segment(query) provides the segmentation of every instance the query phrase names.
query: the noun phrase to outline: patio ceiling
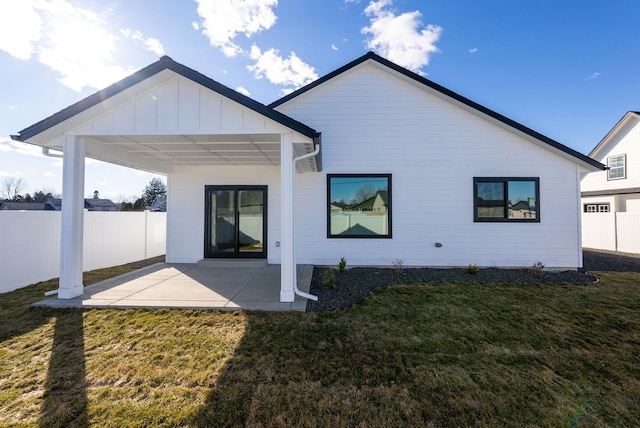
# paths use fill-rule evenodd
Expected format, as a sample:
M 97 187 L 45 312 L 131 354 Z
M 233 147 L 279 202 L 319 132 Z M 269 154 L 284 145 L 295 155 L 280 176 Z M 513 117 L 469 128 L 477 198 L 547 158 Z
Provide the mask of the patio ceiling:
M 87 156 L 95 159 L 159 173 L 168 173 L 178 166 L 214 166 L 223 165 L 236 166 L 243 165 L 280 166 L 280 134 L 260 133 L 256 134 L 198 134 L 168 135 L 111 135 L 87 136 Z M 314 151 L 312 141 L 294 143 L 294 153 L 296 157 Z M 319 170 L 316 157 L 311 157 L 299 163 L 298 168 L 300 172 Z

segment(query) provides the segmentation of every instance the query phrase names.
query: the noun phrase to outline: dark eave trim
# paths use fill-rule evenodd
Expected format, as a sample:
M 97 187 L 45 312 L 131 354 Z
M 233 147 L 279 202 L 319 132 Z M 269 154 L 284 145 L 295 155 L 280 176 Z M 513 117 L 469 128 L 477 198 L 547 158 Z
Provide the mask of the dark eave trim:
M 588 191 L 581 192 L 581 197 L 600 196 L 622 195 L 640 193 L 640 186 L 635 188 L 613 189 L 608 190 Z
M 634 111 L 628 111 L 611 129 L 602 139 L 591 151 L 587 156 L 592 156 L 603 147 L 622 125 L 630 116 L 635 115 L 637 116 L 640 115 L 640 112 Z
M 239 93 L 192 69 L 176 62 L 167 56 L 163 56 L 157 61 L 147 66 L 127 77 L 36 123 L 22 130 L 16 135 L 10 135 L 13 140 L 24 142 L 54 126 L 59 124 L 76 115 L 166 69 L 172 70 L 178 74 L 220 94 L 303 135 L 313 139 L 319 136 L 318 132 L 311 128 L 244 95 Z
M 537 132 L 517 122 L 479 104 L 440 85 L 392 62 L 372 52 L 368 53 L 288 95 L 268 105 L 268 107 L 273 108 L 277 107 L 291 100 L 349 70 L 368 60 L 372 60 L 390 68 L 395 71 L 476 110 L 513 128 L 551 146 L 581 161 L 597 168 L 601 170 L 605 170 L 605 165 L 583 154 Z

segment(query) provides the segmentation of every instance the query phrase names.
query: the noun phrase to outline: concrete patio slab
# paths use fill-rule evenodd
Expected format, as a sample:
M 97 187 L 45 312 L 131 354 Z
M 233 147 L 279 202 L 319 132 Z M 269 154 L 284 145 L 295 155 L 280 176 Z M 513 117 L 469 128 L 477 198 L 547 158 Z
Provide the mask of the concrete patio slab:
M 33 305 L 38 306 L 65 308 L 179 308 L 225 310 L 306 311 L 306 299 L 297 296 L 292 303 L 280 303 L 280 265 L 268 265 L 263 261 L 246 263 L 242 260 L 219 261 L 208 261 L 192 264 L 178 264 L 160 263 L 146 267 L 85 287 L 83 296 L 71 299 L 48 298 Z M 297 265 L 298 288 L 305 292 L 309 292 L 314 265 Z

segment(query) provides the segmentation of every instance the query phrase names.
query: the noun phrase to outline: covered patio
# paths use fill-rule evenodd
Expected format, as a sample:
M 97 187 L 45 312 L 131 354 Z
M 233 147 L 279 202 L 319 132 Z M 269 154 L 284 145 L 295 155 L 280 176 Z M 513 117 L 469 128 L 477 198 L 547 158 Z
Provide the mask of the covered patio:
M 135 295 L 146 296 L 147 301 L 162 300 L 154 293 L 171 283 L 178 287 L 172 296 L 186 306 L 201 299 L 194 297 L 203 291 L 214 307 L 252 307 L 247 296 L 252 287 L 235 291 L 217 291 L 215 279 L 210 283 L 202 276 L 209 271 L 197 262 L 207 257 L 207 239 L 204 218 L 212 215 L 204 207 L 205 186 L 223 184 L 233 176 L 238 182 L 249 179 L 251 185 L 266 185 L 264 175 L 270 175 L 275 204 L 269 204 L 274 220 L 267 226 L 278 232 L 263 232 L 261 262 L 266 265 L 260 273 L 277 285 L 277 296 L 270 295 L 263 303 L 274 302 L 292 305 L 301 297 L 315 298 L 298 287 L 299 270 L 295 258 L 295 177 L 297 173 L 319 172 L 322 167 L 320 152 L 320 133 L 309 127 L 230 89 L 167 57 L 163 57 L 157 62 L 29 127 L 12 136 L 15 140 L 41 146 L 44 154 L 63 158 L 63 187 L 60 283 L 56 298 L 84 305 L 100 305 L 99 301 L 118 302 L 117 295 L 128 287 L 141 287 Z M 111 288 L 84 288 L 82 283 L 85 161 L 86 157 L 167 176 L 167 265 L 132 285 L 127 282 Z M 242 267 L 224 274 L 236 274 L 246 279 L 251 271 L 247 267 L 254 255 L 243 254 Z M 154 276 L 166 278 L 147 290 L 142 284 L 152 282 Z
M 199 309 L 230 311 L 234 310 L 305 311 L 307 299 L 297 296 L 293 302 L 280 302 L 280 265 L 267 265 L 265 261 L 230 261 L 206 260 L 195 264 L 179 263 L 159 263 L 85 287 L 83 295 L 69 299 L 49 298 L 34 304 L 34 306 L 65 308 L 166 308 Z M 309 292 L 313 270 L 313 265 L 298 265 L 296 272 L 298 287 L 305 292 Z

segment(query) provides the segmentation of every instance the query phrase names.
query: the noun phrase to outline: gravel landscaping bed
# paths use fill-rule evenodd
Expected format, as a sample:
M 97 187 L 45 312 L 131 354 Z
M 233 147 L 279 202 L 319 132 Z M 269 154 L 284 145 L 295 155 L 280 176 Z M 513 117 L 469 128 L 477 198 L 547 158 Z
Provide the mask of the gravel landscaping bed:
M 431 282 L 470 283 L 480 284 L 490 283 L 530 284 L 535 283 L 585 283 L 597 281 L 595 277 L 584 272 L 572 271 L 555 272 L 532 269 L 504 269 L 488 268 L 480 269 L 476 275 L 468 274 L 464 268 L 442 269 L 419 268 L 415 269 L 381 268 L 350 268 L 340 275 L 335 268 L 335 287 L 326 287 L 323 282 L 323 274 L 329 268 L 314 268 L 310 292 L 320 297 L 317 302 L 309 300 L 307 304 L 307 312 L 329 311 L 350 306 L 362 300 L 376 288 L 395 283 Z M 583 250 L 584 271 L 601 271 L 640 272 L 640 255 L 609 252 L 596 250 Z
M 310 292 L 320 297 L 317 302 L 309 300 L 307 304 L 307 312 L 330 311 L 336 309 L 348 307 L 362 300 L 376 288 L 390 284 L 399 283 L 429 282 L 468 283 L 475 284 L 498 283 L 520 284 L 549 283 L 582 283 L 595 282 L 596 278 L 584 272 L 572 271 L 557 272 L 534 269 L 510 269 L 482 268 L 476 275 L 467 273 L 465 268 L 438 269 L 424 268 L 374 268 L 354 267 L 339 274 L 335 268 L 335 287 L 325 286 L 323 279 L 324 274 L 330 268 L 314 268 Z

